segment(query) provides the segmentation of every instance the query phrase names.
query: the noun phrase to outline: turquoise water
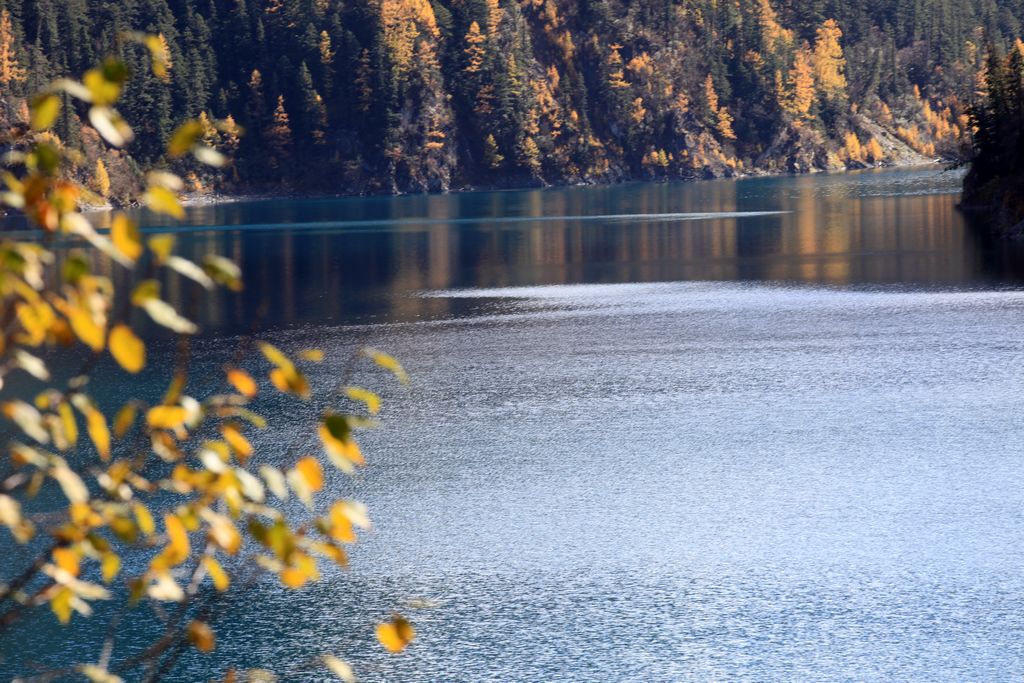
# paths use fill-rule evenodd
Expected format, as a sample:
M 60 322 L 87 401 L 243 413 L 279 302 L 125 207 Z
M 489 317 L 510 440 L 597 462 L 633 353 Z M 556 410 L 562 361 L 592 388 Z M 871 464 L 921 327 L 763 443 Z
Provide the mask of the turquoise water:
M 218 626 L 218 653 L 182 657 L 170 681 L 212 680 L 230 663 L 271 668 L 293 681 L 330 680 L 308 665 L 322 651 L 348 658 L 365 681 L 1011 681 L 1024 674 L 1024 461 L 1024 420 L 1018 406 L 1024 391 L 1024 293 L 1019 249 L 985 242 L 954 210 L 959 176 L 930 168 L 846 175 L 418 197 L 246 203 L 194 208 L 181 238 L 185 254 L 215 248 L 242 261 L 250 287 L 241 298 L 218 298 L 196 312 L 206 331 L 196 346 L 196 383 L 215 372 L 251 326 L 287 350 L 319 346 L 333 359 L 312 371 L 311 382 L 322 388 L 335 384 L 351 348 L 367 342 L 399 355 L 415 380 L 408 391 L 363 376 L 386 390 L 385 426 L 365 439 L 370 465 L 358 479 L 331 478 L 329 491 L 368 503 L 376 528 L 355 551 L 350 571 L 332 571 L 312 589 L 288 593 L 269 580 L 247 588 Z M 53 652 L 93 662 L 105 631 L 101 613 L 69 639 L 47 615 L 32 622 L 8 647 L 0 674 Z M 259 436 L 260 458 L 273 463 L 293 441 L 314 447 L 317 405 L 299 409 L 281 402 L 265 408 L 280 426 Z M 420 637 L 401 657 L 386 656 L 372 645 L 372 625 L 397 607 L 413 617 Z M 115 662 L 143 644 L 149 614 L 127 616 L 131 634 L 115 647 Z M 157 391 L 156 375 L 105 390 L 111 403 L 140 388 Z

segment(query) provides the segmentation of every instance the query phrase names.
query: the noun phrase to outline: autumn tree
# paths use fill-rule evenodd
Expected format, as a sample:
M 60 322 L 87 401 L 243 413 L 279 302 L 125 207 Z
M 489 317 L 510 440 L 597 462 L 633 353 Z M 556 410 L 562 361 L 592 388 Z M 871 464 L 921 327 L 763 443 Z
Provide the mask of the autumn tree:
M 5 9 L 0 10 L 0 86 L 6 89 L 15 84 L 24 82 L 27 77 L 27 71 L 21 66 L 17 57 L 15 46 L 15 37 L 10 13 Z
M 273 124 L 266 132 L 267 143 L 272 151 L 272 159 L 274 163 L 279 164 L 283 162 L 290 156 L 293 138 L 289 115 L 286 110 L 284 96 L 279 94 L 277 101 L 277 105 L 273 115 Z
M 819 91 L 825 99 L 836 100 L 846 98 L 847 81 L 845 74 L 846 63 L 840 41 L 843 34 L 835 20 L 830 18 L 818 28 L 816 41 L 814 47 L 813 61 L 816 83 Z
M 466 58 L 466 65 L 463 70 L 468 74 L 476 74 L 480 72 L 483 67 L 486 54 L 483 45 L 487 40 L 487 36 L 483 34 L 478 23 L 474 20 L 470 25 L 469 30 L 464 38 L 467 46 L 464 50 Z
M 719 104 L 719 100 L 712 75 L 708 74 L 705 80 L 703 89 L 705 105 L 709 118 L 709 125 L 718 132 L 722 138 L 731 140 L 737 138 L 732 128 L 733 118 L 726 107 Z
M 44 609 L 72 628 L 103 602 L 137 605 L 161 618 L 155 638 L 138 651 L 123 647 L 121 609 L 96 610 L 93 619 L 110 616 L 103 649 L 94 660 L 79 649 L 53 654 L 67 658 L 53 671 L 27 670 L 36 681 L 77 676 L 100 683 L 171 679 L 180 656 L 190 648 L 207 653 L 215 648 L 224 595 L 246 585 L 246 578 L 265 573 L 290 590 L 318 580 L 326 564 L 346 565 L 348 546 L 370 525 L 365 508 L 356 501 L 327 499 L 325 467 L 351 473 L 366 463 L 356 436 L 381 406 L 377 394 L 344 381 L 316 401 L 327 406 L 313 426 L 319 444 L 315 456 L 287 452 L 274 464 L 258 464 L 252 434 L 267 423 L 258 413 L 261 397 L 272 392 L 285 401 L 311 401 L 318 392 L 305 373 L 325 355 L 314 348 L 292 355 L 257 339 L 247 339 L 234 354 L 226 352 L 224 370 L 198 379 L 189 362 L 190 339 L 200 329 L 187 312 L 176 309 L 161 282 L 200 301 L 209 291 L 243 289 L 242 273 L 236 263 L 210 252 L 197 263 L 176 254 L 173 233 L 143 238 L 133 219 L 121 211 L 112 214 L 109 234 L 100 234 L 78 207 L 89 193 L 72 180 L 79 158 L 52 134 L 66 96 L 75 99 L 108 147 L 125 148 L 135 133 L 115 110 L 129 74 L 124 64 L 110 59 L 79 82 L 63 79 L 33 100 L 28 131 L 6 141 L 19 151 L 4 158 L 4 208 L 21 211 L 44 238 L 0 240 L 0 306 L 8 321 L 0 332 L 0 416 L 10 437 L 0 477 L 0 528 L 12 538 L 5 548 L 6 584 L 0 587 L 0 648 L 7 658 L 24 639 L 17 627 Z M 167 390 L 156 400 L 137 395 L 112 412 L 96 397 L 107 384 L 137 375 L 149 366 L 164 377 Z M 149 210 L 170 220 L 183 218 L 182 177 L 165 169 L 148 174 L 143 199 Z M 223 165 L 226 160 L 204 143 L 205 124 L 191 119 L 176 128 L 164 153 L 171 160 Z M 416 635 L 410 622 L 397 614 L 377 626 L 377 639 L 389 652 L 401 651 Z M 405 382 L 405 373 L 393 357 L 365 348 L 354 359 L 378 364 Z M 148 338 L 149 323 L 173 336 L 178 350 L 168 361 Z M 345 681 L 355 680 L 350 666 L 327 652 L 317 662 Z M 301 514 L 281 502 L 293 495 L 306 509 Z M 65 360 L 85 361 L 75 373 L 62 371 Z M 269 680 L 267 672 L 242 673 L 244 680 Z
M 492 170 L 496 170 L 500 168 L 504 162 L 505 158 L 500 152 L 498 145 L 493 134 L 488 134 L 484 142 L 484 161 L 487 167 Z
M 109 196 L 111 185 L 110 177 L 103 159 L 97 159 L 95 166 L 94 176 L 95 188 L 100 197 L 105 199 Z
M 551 0 L 380 0 L 344 3 L 336 0 L 128 0 L 117 2 L 4 0 L 0 8 L 0 82 L 7 107 L 0 107 L 0 127 L 16 123 L 23 93 L 89 65 L 106 52 L 118 53 L 139 77 L 126 85 L 120 111 L 136 122 L 137 139 L 123 160 L 137 177 L 158 161 L 174 126 L 205 111 L 219 118 L 232 113 L 249 132 L 237 152 L 244 183 L 277 182 L 282 174 L 269 163 L 265 131 L 274 126 L 275 98 L 283 93 L 291 114 L 293 149 L 312 153 L 298 171 L 311 191 L 338 191 L 337 160 L 347 159 L 342 191 L 423 189 L 423 177 L 459 178 L 471 185 L 487 167 L 480 163 L 487 134 L 493 134 L 503 153 L 513 160 L 524 136 L 535 140 L 550 182 L 576 181 L 592 169 L 636 169 L 655 150 L 686 150 L 706 129 L 722 142 L 735 133 L 735 153 L 776 169 L 778 160 L 764 155 L 787 126 L 812 126 L 822 134 L 802 141 L 823 151 L 843 142 L 852 105 L 896 136 L 901 125 L 920 151 L 956 154 L 968 129 L 967 107 L 984 81 L 986 42 L 1001 55 L 1017 50 L 1024 12 L 1008 0 L 980 5 L 949 0 L 893 0 L 881 10 L 872 3 L 827 3 L 822 0 L 692 0 L 664 3 L 593 0 L 577 4 Z M 167 57 L 160 76 L 145 73 L 142 47 L 123 43 L 126 30 L 149 26 L 153 42 Z M 54 129 L 62 142 L 81 151 L 82 111 L 65 107 Z M 305 63 L 327 116 L 327 126 L 309 124 L 319 107 L 296 77 Z M 710 72 L 719 102 L 712 114 L 705 105 L 704 78 Z M 634 122 L 636 98 L 643 99 L 643 131 Z M 546 77 L 552 68 L 560 75 L 558 86 Z M 911 97 L 915 84 L 928 98 Z M 395 177 L 392 158 L 403 168 Z
M 817 96 L 816 92 L 812 59 L 809 51 L 806 47 L 796 51 L 787 81 L 782 80 L 781 74 L 777 75 L 777 97 L 781 108 L 793 117 L 798 124 L 810 118 L 812 109 Z

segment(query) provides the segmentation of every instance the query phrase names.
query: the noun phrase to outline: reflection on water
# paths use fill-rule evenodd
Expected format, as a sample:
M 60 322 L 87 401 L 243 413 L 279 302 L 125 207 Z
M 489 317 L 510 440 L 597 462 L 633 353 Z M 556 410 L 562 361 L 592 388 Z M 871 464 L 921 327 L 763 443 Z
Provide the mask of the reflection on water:
M 1024 273 L 1013 265 L 1016 247 L 985 244 L 955 209 L 961 175 L 931 167 L 924 169 L 676 184 L 654 184 L 386 198 L 254 202 L 191 208 L 188 223 L 198 231 L 181 233 L 184 254 L 197 256 L 213 248 L 243 263 L 249 287 L 244 297 L 209 298 L 197 314 L 209 328 L 223 330 L 248 328 L 257 317 L 273 325 L 362 320 L 405 320 L 465 313 L 446 301 L 408 296 L 420 290 L 550 284 L 709 280 L 771 281 L 855 286 L 896 283 L 926 286 L 976 286 L 1019 282 Z M 170 282 L 172 300 L 183 296 Z
M 328 570 L 324 583 L 297 594 L 265 580 L 244 593 L 218 631 L 218 653 L 184 655 L 172 680 L 189 682 L 222 678 L 228 663 L 288 671 L 287 682 L 330 681 L 309 664 L 328 651 L 352 659 L 364 681 L 1011 681 L 1024 672 L 1024 460 L 1024 423 L 1018 401 L 1024 390 L 1024 305 L 1014 247 L 982 243 L 953 209 L 958 177 L 931 169 L 849 175 L 421 197 L 258 203 L 194 208 L 189 220 L 208 229 L 180 234 L 186 255 L 216 249 L 241 261 L 249 275 L 245 296 L 215 298 L 197 314 L 213 337 L 194 344 L 195 382 L 218 374 L 234 332 L 261 316 L 269 339 L 287 351 L 320 346 L 329 358 L 309 371 L 316 388 L 334 387 L 358 335 L 400 356 L 415 380 L 408 392 L 385 385 L 384 427 L 364 439 L 371 464 L 356 480 L 330 475 L 327 492 L 367 502 L 376 528 L 354 551 L 351 571 Z M 55 657 L 95 662 L 109 608 L 99 604 L 97 618 L 70 638 L 42 611 L 0 657 L 0 675 Z M 254 434 L 259 460 L 279 463 L 288 443 L 315 449 L 317 407 L 272 402 L 263 412 L 290 430 Z M 405 655 L 390 658 L 373 645 L 372 625 L 411 596 L 435 600 L 435 609 L 410 610 L 421 636 Z M 114 656 L 139 652 L 155 620 L 136 611 Z M 143 373 L 129 386 L 104 387 L 118 406 L 125 392 L 164 391 L 163 378 Z M 172 279 L 167 297 L 188 304 L 188 292 Z M 296 228 L 238 229 L 229 226 L 284 224 Z M 685 220 L 663 214 L 719 213 Z

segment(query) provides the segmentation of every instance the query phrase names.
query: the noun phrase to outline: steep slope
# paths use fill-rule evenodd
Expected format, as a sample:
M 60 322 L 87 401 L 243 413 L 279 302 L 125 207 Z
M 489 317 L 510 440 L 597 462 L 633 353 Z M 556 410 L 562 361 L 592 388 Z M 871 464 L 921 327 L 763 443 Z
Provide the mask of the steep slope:
M 113 51 L 145 75 L 144 54 L 118 37 L 129 29 L 161 34 L 174 62 L 168 83 L 143 75 L 126 92 L 125 116 L 144 125 L 127 156 L 102 150 L 94 133 L 72 113 L 57 128 L 63 141 L 86 151 L 84 170 L 116 200 L 131 197 L 137 167 L 161 162 L 157 154 L 177 122 L 189 117 L 231 120 L 228 133 L 208 127 L 207 141 L 235 155 L 238 167 L 218 178 L 191 168 L 194 188 L 247 189 L 297 188 L 327 193 L 438 190 L 471 185 L 524 185 L 811 171 L 959 156 L 967 122 L 966 111 L 985 69 L 986 45 L 1007 46 L 1021 34 L 1022 0 L 235 0 L 0 0 L 0 121 L 12 127 L 25 115 L 24 96 L 56 76 L 81 70 Z

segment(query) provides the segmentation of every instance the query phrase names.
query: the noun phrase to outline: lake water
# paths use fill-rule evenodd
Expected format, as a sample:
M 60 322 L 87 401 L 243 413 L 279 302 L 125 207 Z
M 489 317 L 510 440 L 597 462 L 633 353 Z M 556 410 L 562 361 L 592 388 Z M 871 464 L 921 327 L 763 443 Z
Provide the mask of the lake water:
M 1020 248 L 986 242 L 954 211 L 960 176 L 928 168 L 843 175 L 418 197 L 250 203 L 193 208 L 181 248 L 187 254 L 213 248 L 239 259 L 249 276 L 245 296 L 215 299 L 198 313 L 207 331 L 197 346 L 198 375 L 215 370 L 251 326 L 287 349 L 323 347 L 332 359 L 311 371 L 315 387 L 334 385 L 353 347 L 367 342 L 399 356 L 414 378 L 410 390 L 396 390 L 373 372 L 359 377 L 388 394 L 383 426 L 363 440 L 371 463 L 358 479 L 331 478 L 330 492 L 366 501 L 377 526 L 353 552 L 353 564 L 308 590 L 288 593 L 269 580 L 253 587 L 235 604 L 231 623 L 218 623 L 219 652 L 184 657 L 171 681 L 209 681 L 229 662 L 274 669 L 294 681 L 330 680 L 307 665 L 320 652 L 349 658 L 365 681 L 1019 681 L 1024 673 L 1024 294 Z M 69 644 L 47 616 L 26 629 L 14 660 L 41 658 L 48 649 L 94 661 L 103 627 L 99 621 Z M 260 435 L 261 458 L 274 462 L 296 438 L 312 447 L 316 405 L 301 409 L 282 403 L 270 405 L 281 429 Z M 419 639 L 401 656 L 386 656 L 372 645 L 372 625 L 397 607 L 414 619 Z M 410 608 L 408 600 L 429 600 L 432 608 Z M 110 387 L 111 401 L 134 387 Z

